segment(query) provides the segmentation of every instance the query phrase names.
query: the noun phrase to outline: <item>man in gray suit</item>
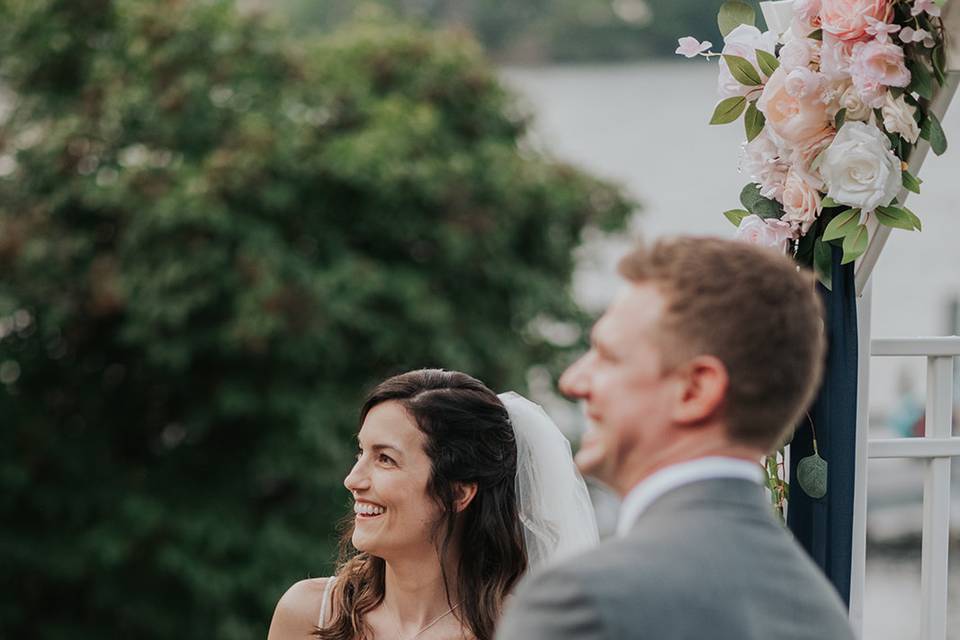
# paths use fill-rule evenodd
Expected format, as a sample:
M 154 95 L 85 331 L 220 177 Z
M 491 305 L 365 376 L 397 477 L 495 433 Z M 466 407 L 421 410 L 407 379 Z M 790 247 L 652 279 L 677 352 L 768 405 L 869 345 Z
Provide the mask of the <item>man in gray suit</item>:
M 690 237 L 661 241 L 650 249 L 636 248 L 619 263 L 627 284 L 593 329 L 591 349 L 565 372 L 559 385 L 565 394 L 584 401 L 590 425 L 575 460 L 580 469 L 609 485 L 624 498 L 616 537 L 585 554 L 526 578 L 510 601 L 497 635 L 498 640 L 624 640 L 628 639 L 793 640 L 845 640 L 854 638 L 844 608 L 836 592 L 776 517 L 762 482 L 761 459 L 787 439 L 819 386 L 825 352 L 821 306 L 811 273 L 798 271 L 792 260 L 770 250 L 734 241 Z

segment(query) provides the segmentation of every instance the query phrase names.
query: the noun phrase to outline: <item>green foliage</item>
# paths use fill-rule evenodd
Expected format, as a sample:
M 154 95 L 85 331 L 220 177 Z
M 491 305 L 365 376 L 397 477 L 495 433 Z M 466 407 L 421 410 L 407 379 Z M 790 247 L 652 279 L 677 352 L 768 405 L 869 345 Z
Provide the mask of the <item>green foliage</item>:
M 567 357 L 536 329 L 544 321 L 586 325 L 570 294 L 573 252 L 586 225 L 617 229 L 631 209 L 616 190 L 522 148 L 525 124 L 475 47 L 454 36 L 436 36 L 406 28 L 353 30 L 308 45 L 292 42 L 255 16 L 239 17 L 228 2 L 144 2 L 140 0 L 7 0 L 0 15 L 1 70 L 13 107 L 0 132 L 0 353 L 0 561 L 7 586 L 0 608 L 0 637 L 262 638 L 278 595 L 297 579 L 330 571 L 334 521 L 345 512 L 342 476 L 350 463 L 357 408 L 367 387 L 391 373 L 425 365 L 469 370 L 496 389 L 523 388 L 527 367 Z
M 496 59 L 509 62 L 579 61 L 604 61 L 637 59 L 652 55 L 672 56 L 680 36 L 692 34 L 716 43 L 722 41 L 714 15 L 723 0 L 549 0 L 369 0 L 273 0 L 262 3 L 291 18 L 292 28 L 329 30 L 352 18 L 375 18 L 417 20 L 429 25 L 466 27 Z

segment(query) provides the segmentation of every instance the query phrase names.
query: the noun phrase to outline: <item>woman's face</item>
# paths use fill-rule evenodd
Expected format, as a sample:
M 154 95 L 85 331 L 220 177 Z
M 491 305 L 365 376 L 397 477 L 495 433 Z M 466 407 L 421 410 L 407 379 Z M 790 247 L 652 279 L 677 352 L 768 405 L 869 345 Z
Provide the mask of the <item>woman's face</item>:
M 359 450 L 356 463 L 343 484 L 353 493 L 355 520 L 352 542 L 356 549 L 383 558 L 420 552 L 425 548 L 434 548 L 433 535 L 435 524 L 442 515 L 441 509 L 428 494 L 427 487 L 431 472 L 431 462 L 424 450 L 425 437 L 399 402 L 387 401 L 376 406 L 368 412 L 358 436 Z

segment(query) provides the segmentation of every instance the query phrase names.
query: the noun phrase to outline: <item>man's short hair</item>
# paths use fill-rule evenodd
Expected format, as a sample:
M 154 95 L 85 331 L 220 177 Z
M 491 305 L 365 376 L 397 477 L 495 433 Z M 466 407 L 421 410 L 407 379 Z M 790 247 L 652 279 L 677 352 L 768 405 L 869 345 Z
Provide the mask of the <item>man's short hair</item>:
M 713 355 L 724 363 L 730 380 L 722 412 L 732 440 L 773 451 L 789 438 L 819 388 L 825 357 L 823 310 L 812 273 L 777 251 L 738 241 L 707 237 L 678 237 L 660 240 L 648 249 L 640 245 L 620 260 L 619 271 L 629 282 L 655 285 L 665 298 L 666 308 L 659 328 L 664 369 L 671 369 L 698 355 Z

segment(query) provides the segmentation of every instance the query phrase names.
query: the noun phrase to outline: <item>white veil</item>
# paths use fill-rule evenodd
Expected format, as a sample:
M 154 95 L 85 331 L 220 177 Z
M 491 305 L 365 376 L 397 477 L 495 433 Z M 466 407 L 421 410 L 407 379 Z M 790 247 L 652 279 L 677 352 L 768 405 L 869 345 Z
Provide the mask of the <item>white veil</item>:
M 541 407 L 513 391 L 498 395 L 506 408 L 514 429 L 518 453 L 516 482 L 519 516 L 524 528 L 524 536 L 527 549 L 529 569 L 533 570 L 595 545 L 599 541 L 595 515 L 586 486 L 574 463 L 569 442 Z

